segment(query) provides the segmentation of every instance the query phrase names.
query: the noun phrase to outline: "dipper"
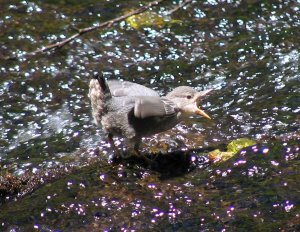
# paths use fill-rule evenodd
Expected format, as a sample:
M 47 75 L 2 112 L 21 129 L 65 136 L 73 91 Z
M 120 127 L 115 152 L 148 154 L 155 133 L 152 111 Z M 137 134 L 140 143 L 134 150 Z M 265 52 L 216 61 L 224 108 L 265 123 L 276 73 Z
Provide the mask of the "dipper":
M 91 80 L 89 86 L 89 97 L 91 101 L 92 113 L 94 119 L 97 126 L 102 126 L 103 130 L 107 133 L 108 140 L 117 154 L 119 154 L 114 144 L 113 136 L 117 136 L 124 137 L 129 144 L 133 146 L 135 154 L 145 159 L 147 159 L 139 153 L 139 146 L 142 138 L 171 129 L 180 122 L 192 115 L 196 114 L 209 119 L 211 118 L 199 107 L 198 102 L 204 95 L 208 94 L 211 90 L 207 90 L 199 92 L 188 86 L 179 86 L 165 96 L 161 98 L 157 92 L 146 87 L 138 84 L 126 81 L 106 81 L 103 76 L 95 75 Z

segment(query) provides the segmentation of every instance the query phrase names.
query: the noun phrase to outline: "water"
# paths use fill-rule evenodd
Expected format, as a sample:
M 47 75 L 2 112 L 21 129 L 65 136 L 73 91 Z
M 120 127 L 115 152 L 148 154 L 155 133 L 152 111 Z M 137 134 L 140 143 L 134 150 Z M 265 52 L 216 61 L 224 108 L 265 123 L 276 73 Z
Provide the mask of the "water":
M 146 85 L 164 94 L 179 85 L 190 85 L 199 90 L 211 88 L 215 91 L 201 103 L 204 110 L 213 117 L 212 121 L 196 117 L 170 131 L 145 140 L 142 148 L 144 153 L 218 146 L 237 138 L 248 137 L 265 144 L 268 149 L 272 150 L 274 137 L 295 141 L 290 135 L 299 134 L 300 118 L 299 33 L 300 17 L 300 3 L 296 1 L 221 2 L 211 1 L 197 2 L 172 14 L 164 28 L 151 27 L 135 30 L 123 22 L 111 28 L 87 34 L 61 49 L 29 57 L 21 56 L 27 51 L 31 51 L 71 35 L 77 31 L 73 28 L 83 28 L 118 16 L 131 9 L 138 7 L 138 3 L 122 1 L 54 2 L 2 1 L 0 24 L 0 57 L 17 56 L 17 60 L 1 60 L 0 75 L 0 164 L 2 174 L 10 173 L 20 176 L 53 168 L 84 167 L 78 174 L 64 176 L 52 185 L 43 187 L 16 203 L 10 202 L 3 205 L 1 220 L 7 219 L 12 205 L 21 204 L 14 213 L 17 219 L 4 224 L 2 228 L 33 228 L 72 229 L 88 228 L 113 229 L 162 229 L 167 231 L 194 230 L 233 230 L 242 227 L 241 220 L 247 220 L 249 228 L 281 228 L 296 225 L 299 217 L 299 198 L 289 193 L 297 191 L 297 180 L 299 176 L 298 150 L 293 151 L 296 157 L 282 166 L 279 159 L 269 160 L 263 168 L 278 167 L 278 173 L 273 170 L 261 176 L 261 184 L 253 184 L 249 176 L 241 178 L 239 174 L 249 172 L 250 166 L 241 166 L 239 172 L 231 177 L 234 184 L 226 177 L 217 177 L 219 184 L 203 182 L 206 174 L 211 179 L 216 168 L 189 167 L 166 181 L 161 180 L 161 173 L 143 167 L 121 164 L 112 167 L 107 160 L 111 152 L 104 138 L 103 132 L 93 124 L 87 95 L 89 79 L 94 71 L 102 71 L 107 78 L 124 79 Z M 175 6 L 169 2 L 152 10 L 163 15 Z M 268 188 L 260 189 L 264 184 L 273 186 L 271 202 L 265 202 L 269 195 Z M 30 212 L 28 204 L 35 199 L 40 204 Z M 288 185 L 282 190 L 273 183 L 280 183 Z M 239 185 L 243 181 L 251 181 L 249 186 Z M 266 212 L 271 208 L 274 215 L 274 219 Z M 256 160 L 255 167 L 266 161 Z M 259 190 L 258 198 L 251 195 Z M 235 163 L 227 162 L 229 169 Z M 227 196 L 226 192 L 233 192 L 233 196 Z

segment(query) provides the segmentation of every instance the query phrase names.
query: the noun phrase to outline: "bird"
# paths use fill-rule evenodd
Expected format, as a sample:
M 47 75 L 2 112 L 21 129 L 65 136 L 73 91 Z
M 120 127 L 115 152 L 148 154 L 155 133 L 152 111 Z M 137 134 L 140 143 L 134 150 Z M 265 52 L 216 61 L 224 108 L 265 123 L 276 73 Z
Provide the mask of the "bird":
M 212 89 L 205 90 L 200 92 L 189 86 L 178 86 L 165 96 L 161 96 L 155 91 L 142 85 L 128 81 L 110 80 L 106 81 L 103 75 L 97 74 L 92 77 L 89 84 L 89 96 L 91 104 L 92 114 L 94 121 L 97 126 L 102 127 L 103 131 L 107 134 L 108 141 L 118 157 L 120 155 L 114 143 L 113 136 L 123 137 L 130 147 L 133 148 L 133 153 L 138 156 L 147 160 L 139 151 L 140 144 L 143 137 L 149 137 L 153 135 L 170 129 L 174 127 L 179 123 L 196 114 L 206 118 L 211 119 L 209 115 L 200 108 L 198 103 L 201 98 L 211 92 Z

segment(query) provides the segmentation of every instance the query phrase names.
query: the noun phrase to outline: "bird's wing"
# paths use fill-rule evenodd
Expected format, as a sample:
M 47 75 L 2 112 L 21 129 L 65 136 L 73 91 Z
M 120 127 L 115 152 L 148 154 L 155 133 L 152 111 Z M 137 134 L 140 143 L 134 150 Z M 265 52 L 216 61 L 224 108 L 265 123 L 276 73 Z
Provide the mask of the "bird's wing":
M 166 98 L 162 98 L 154 96 L 150 97 L 148 96 L 144 96 L 142 97 L 138 97 L 135 99 L 134 110 L 134 117 L 143 119 L 148 117 L 159 116 L 169 116 L 177 113 L 178 112 L 178 108 L 176 104 Z
M 155 96 L 159 97 L 159 94 L 155 91 L 142 85 L 126 81 L 110 80 L 109 82 L 108 80 L 108 85 L 111 92 L 112 96 L 116 97 L 133 96 Z

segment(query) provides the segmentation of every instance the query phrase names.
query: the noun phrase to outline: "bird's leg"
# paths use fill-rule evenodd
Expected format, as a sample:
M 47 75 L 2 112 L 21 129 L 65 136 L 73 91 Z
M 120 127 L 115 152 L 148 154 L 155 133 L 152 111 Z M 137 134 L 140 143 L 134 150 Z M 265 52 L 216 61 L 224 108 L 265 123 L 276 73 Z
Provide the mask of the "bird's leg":
M 135 143 L 134 146 L 134 155 L 144 160 L 148 165 L 152 165 L 153 164 L 153 160 L 152 160 L 148 158 L 144 155 L 140 153 L 139 149 L 140 143 L 140 141 L 139 141 Z
M 108 141 L 110 144 L 115 153 L 116 157 L 119 158 L 121 157 L 121 155 L 119 151 L 115 145 L 114 143 L 113 136 L 111 133 L 108 133 Z
M 134 154 L 135 156 L 140 157 L 143 155 L 139 152 L 140 141 L 136 142 L 134 145 L 134 150 L 133 148 Z

